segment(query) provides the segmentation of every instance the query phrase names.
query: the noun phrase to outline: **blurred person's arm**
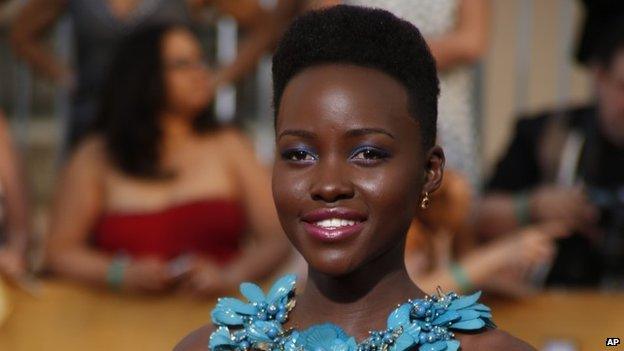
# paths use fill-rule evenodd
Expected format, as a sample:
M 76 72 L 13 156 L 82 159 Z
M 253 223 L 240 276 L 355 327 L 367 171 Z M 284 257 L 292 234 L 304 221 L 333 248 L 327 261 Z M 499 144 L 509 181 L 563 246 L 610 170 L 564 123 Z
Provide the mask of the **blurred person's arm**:
M 263 54 L 273 48 L 293 17 L 299 12 L 306 1 L 302 0 L 279 0 L 273 9 L 266 9 L 261 6 L 258 0 L 243 0 L 239 1 L 223 0 L 203 0 L 204 3 L 215 6 L 222 13 L 232 16 L 247 33 L 239 44 L 237 56 L 233 61 L 217 71 L 216 86 L 233 83 L 239 80 L 245 75 L 252 71 Z
M 79 146 L 69 160 L 60 177 L 60 181 L 57 187 L 49 225 L 47 259 L 50 267 L 55 273 L 70 279 L 98 286 L 110 285 L 110 270 L 116 259 L 109 254 L 98 250 L 90 244 L 90 236 L 95 225 L 102 214 L 104 201 L 104 179 L 106 159 L 103 143 L 96 139 L 89 139 Z M 165 289 L 170 282 L 167 271 L 166 263 L 150 259 L 129 261 L 118 274 L 121 274 L 118 288 L 133 291 L 155 291 Z
M 7 241 L 5 245 L 0 247 L 0 274 L 5 274 L 12 278 L 16 279 L 26 271 L 26 265 L 25 254 L 28 244 L 30 233 L 30 225 L 28 196 L 23 171 L 23 166 L 20 161 L 11 137 L 9 125 L 0 110 L 0 190 L 4 196 L 6 203 L 6 221 Z
M 519 198 L 527 195 L 519 193 L 518 194 L 499 192 L 493 192 L 484 195 L 478 202 L 478 210 L 475 219 L 475 225 L 479 234 L 485 237 L 494 237 L 503 233 L 507 233 L 530 223 L 531 222 L 530 213 L 530 206 L 526 198 Z
M 479 201 L 475 213 L 475 226 L 480 235 L 490 237 L 509 232 L 526 225 L 547 221 L 561 221 L 571 227 L 580 229 L 596 221 L 596 211 L 588 201 L 580 187 L 568 188 L 544 183 L 540 158 L 544 148 L 542 142 L 544 130 L 548 127 L 548 114 L 532 118 L 520 118 L 516 125 L 513 138 L 503 156 L 496 166 L 494 173 L 487 185 L 488 190 Z
M 245 135 L 236 131 L 228 131 L 227 144 L 232 155 L 238 155 L 237 159 L 233 165 L 242 192 L 242 196 L 250 225 L 250 239 L 239 258 L 226 269 L 226 274 L 236 283 L 249 280 L 254 281 L 265 277 L 278 267 L 289 253 L 290 245 L 280 225 L 272 197 L 270 172 L 258 161 L 253 147 Z
M 224 267 L 217 269 L 213 266 L 191 277 L 192 284 L 199 293 L 209 294 L 222 290 L 231 289 L 243 281 L 259 281 L 279 269 L 290 251 L 290 246 L 280 225 L 272 198 L 270 176 L 268 170 L 257 160 L 253 146 L 242 133 L 232 130 L 224 131 L 223 143 L 232 159 L 232 169 L 240 189 L 242 200 L 249 225 L 249 238 L 245 242 L 240 254 L 229 264 Z
M 592 225 L 598 221 L 598 211 L 588 200 L 582 186 L 570 187 L 562 187 L 554 185 L 543 185 L 533 190 L 523 193 L 510 194 L 506 193 L 493 193 L 485 196 L 480 202 L 477 226 L 481 229 L 482 236 L 494 236 L 530 224 L 556 221 L 564 224 L 579 231 L 591 230 Z
M 47 256 L 48 262 L 53 271 L 68 278 L 94 284 L 104 284 L 107 270 L 111 260 L 110 256 L 93 249 L 87 244 L 89 235 L 101 212 L 103 199 L 102 168 L 101 145 L 90 140 L 79 147 L 69 160 L 60 175 L 60 179 L 57 186 L 51 212 L 47 242 Z
M 12 25 L 10 36 L 11 45 L 15 53 L 24 60 L 38 73 L 58 83 L 65 84 L 69 84 L 71 77 L 70 70 L 45 46 L 44 41 L 45 36 L 49 34 L 52 27 L 65 11 L 67 7 L 67 0 L 28 0 L 19 11 Z
M 473 63 L 481 58 L 487 50 L 489 37 L 489 5 L 487 0 L 462 0 L 459 5 L 457 26 L 450 33 L 428 40 L 429 45 L 439 70 L 445 70 L 460 64 Z
M 551 261 L 554 256 L 555 250 L 554 240 L 569 234 L 568 228 L 560 223 L 552 223 L 529 227 L 513 234 L 476 248 L 458 261 L 452 267 L 439 267 L 430 273 L 422 274 L 413 271 L 409 274 L 414 277 L 423 291 L 433 294 L 438 286 L 442 287 L 444 291 L 469 292 L 464 289 L 484 287 L 496 281 L 499 274 L 512 271 L 517 280 L 517 286 L 527 285 L 526 279 L 535 268 Z

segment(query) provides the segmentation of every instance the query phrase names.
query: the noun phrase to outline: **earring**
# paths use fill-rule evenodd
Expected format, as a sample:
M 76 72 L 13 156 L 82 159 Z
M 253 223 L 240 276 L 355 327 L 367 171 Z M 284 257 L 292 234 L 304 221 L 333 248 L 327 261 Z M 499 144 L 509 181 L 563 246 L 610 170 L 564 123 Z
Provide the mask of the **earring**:
M 424 210 L 428 208 L 430 203 L 430 200 L 428 192 L 425 192 L 423 197 L 421 201 L 420 207 Z

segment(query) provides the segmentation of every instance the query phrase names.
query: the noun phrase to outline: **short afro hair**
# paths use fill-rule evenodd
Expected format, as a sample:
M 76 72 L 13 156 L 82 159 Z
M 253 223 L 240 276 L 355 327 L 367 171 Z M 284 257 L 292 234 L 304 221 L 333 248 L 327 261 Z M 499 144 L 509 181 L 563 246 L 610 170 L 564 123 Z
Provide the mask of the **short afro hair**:
M 409 112 L 420 124 L 423 147 L 427 150 L 435 144 L 436 137 L 437 105 L 439 93 L 439 83 L 434 59 L 425 41 L 417 28 L 410 23 L 384 10 L 357 6 L 339 5 L 325 9 L 307 12 L 292 23 L 282 38 L 273 57 L 272 73 L 273 79 L 273 102 L 275 118 L 278 112 L 283 93 L 289 81 L 306 68 L 317 65 L 336 63 L 352 64 L 377 69 L 391 76 L 400 82 L 407 90 L 409 102 Z

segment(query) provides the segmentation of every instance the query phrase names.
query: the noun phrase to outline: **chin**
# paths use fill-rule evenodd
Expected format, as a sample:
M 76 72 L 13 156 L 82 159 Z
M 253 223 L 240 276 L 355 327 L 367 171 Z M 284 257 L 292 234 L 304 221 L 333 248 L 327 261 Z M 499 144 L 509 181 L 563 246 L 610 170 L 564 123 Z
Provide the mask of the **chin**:
M 354 253 L 344 250 L 336 248 L 327 248 L 323 249 L 314 249 L 307 252 L 302 252 L 302 254 L 308 263 L 309 267 L 318 272 L 329 276 L 336 277 L 347 275 L 355 271 L 361 264 Z

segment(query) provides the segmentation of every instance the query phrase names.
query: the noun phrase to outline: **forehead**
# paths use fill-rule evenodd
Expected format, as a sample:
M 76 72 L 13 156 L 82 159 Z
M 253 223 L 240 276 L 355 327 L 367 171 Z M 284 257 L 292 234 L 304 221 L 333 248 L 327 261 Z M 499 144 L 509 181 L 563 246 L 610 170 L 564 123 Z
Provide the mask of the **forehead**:
M 308 68 L 297 75 L 289 82 L 283 93 L 277 115 L 276 128 L 300 128 L 330 124 L 336 126 L 350 126 L 379 127 L 388 129 L 417 128 L 417 123 L 410 115 L 408 107 L 408 95 L 407 90 L 400 82 L 389 75 L 377 69 L 345 64 L 328 64 Z

